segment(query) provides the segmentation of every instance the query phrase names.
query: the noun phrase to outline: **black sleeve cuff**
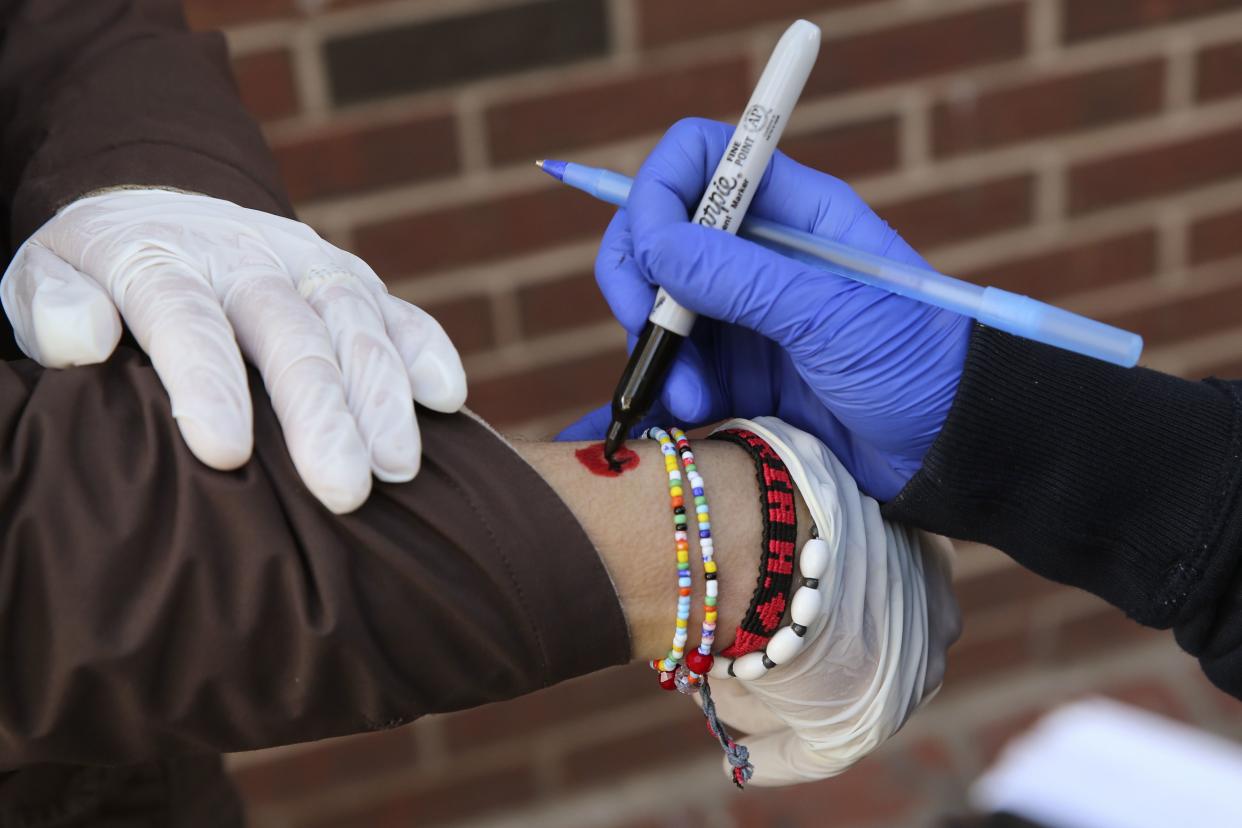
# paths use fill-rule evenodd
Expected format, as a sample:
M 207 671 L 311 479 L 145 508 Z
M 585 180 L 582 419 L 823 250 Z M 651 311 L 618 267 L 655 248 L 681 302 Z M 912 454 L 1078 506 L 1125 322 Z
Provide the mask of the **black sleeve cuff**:
M 1042 576 L 1091 591 L 1147 625 L 1169 627 L 1213 606 L 1236 569 L 1238 543 L 1236 522 L 1240 460 L 1237 391 L 1216 381 L 1192 382 L 1142 368 L 1125 369 L 976 325 L 955 404 L 919 472 L 884 510 L 887 517 L 947 535 L 994 545 Z

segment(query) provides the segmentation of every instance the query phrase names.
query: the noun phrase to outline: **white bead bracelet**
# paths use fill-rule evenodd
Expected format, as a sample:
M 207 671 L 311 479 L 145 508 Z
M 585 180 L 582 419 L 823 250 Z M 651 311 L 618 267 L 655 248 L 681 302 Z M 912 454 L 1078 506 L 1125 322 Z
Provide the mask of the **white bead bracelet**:
M 717 655 L 709 674 L 711 678 L 722 679 L 733 677 L 745 680 L 758 679 L 773 667 L 788 662 L 802 649 L 808 628 L 812 626 L 822 607 L 823 598 L 819 588 L 819 581 L 827 570 L 831 553 L 829 544 L 818 536 L 817 528 L 812 525 L 810 538 L 801 549 L 798 564 L 803 583 L 795 593 L 790 604 L 790 624 L 779 629 L 772 637 L 763 652 L 751 652 L 734 659 Z

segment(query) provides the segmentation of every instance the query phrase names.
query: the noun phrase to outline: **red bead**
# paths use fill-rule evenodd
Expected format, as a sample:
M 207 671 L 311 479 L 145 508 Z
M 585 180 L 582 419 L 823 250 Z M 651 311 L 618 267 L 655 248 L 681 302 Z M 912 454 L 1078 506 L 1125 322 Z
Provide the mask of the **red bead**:
M 670 691 L 675 689 L 675 680 L 673 672 L 669 672 L 661 671 L 659 674 L 659 684 L 662 689 Z
M 688 668 L 695 673 L 700 675 L 704 675 L 708 673 L 713 665 L 714 659 L 712 655 L 703 655 L 699 650 L 695 649 L 686 655 L 685 662 Z

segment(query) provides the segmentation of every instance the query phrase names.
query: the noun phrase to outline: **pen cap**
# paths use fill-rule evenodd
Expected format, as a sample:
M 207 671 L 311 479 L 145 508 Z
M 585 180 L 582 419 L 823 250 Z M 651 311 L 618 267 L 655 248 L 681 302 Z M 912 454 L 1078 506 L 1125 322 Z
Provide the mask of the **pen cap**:
M 807 20 L 797 20 L 787 28 L 776 45 L 756 85 L 738 129 L 754 133 L 765 133 L 772 130 L 767 136 L 773 145 L 777 142 L 799 98 L 817 57 L 821 38 L 820 28 Z
M 1138 335 L 999 288 L 987 287 L 984 292 L 977 316 L 980 322 L 1010 333 L 1089 356 L 1127 368 L 1136 366 L 1144 344 Z
M 809 21 L 797 20 L 783 33 L 765 67 L 737 126 L 692 217 L 694 223 L 731 233 L 737 233 L 817 57 L 820 40 L 820 29 Z M 661 287 L 648 318 L 651 322 L 683 336 L 689 335 L 696 315 L 680 305 Z

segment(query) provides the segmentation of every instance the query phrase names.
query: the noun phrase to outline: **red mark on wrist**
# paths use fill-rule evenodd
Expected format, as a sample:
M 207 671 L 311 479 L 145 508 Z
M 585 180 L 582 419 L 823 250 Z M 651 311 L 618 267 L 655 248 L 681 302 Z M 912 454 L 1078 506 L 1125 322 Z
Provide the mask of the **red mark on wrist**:
M 604 444 L 600 442 L 589 445 L 575 451 L 575 456 L 582 465 L 594 474 L 605 477 L 617 477 L 629 470 L 639 465 L 639 455 L 627 447 L 622 446 L 614 455 L 611 461 L 604 456 Z

